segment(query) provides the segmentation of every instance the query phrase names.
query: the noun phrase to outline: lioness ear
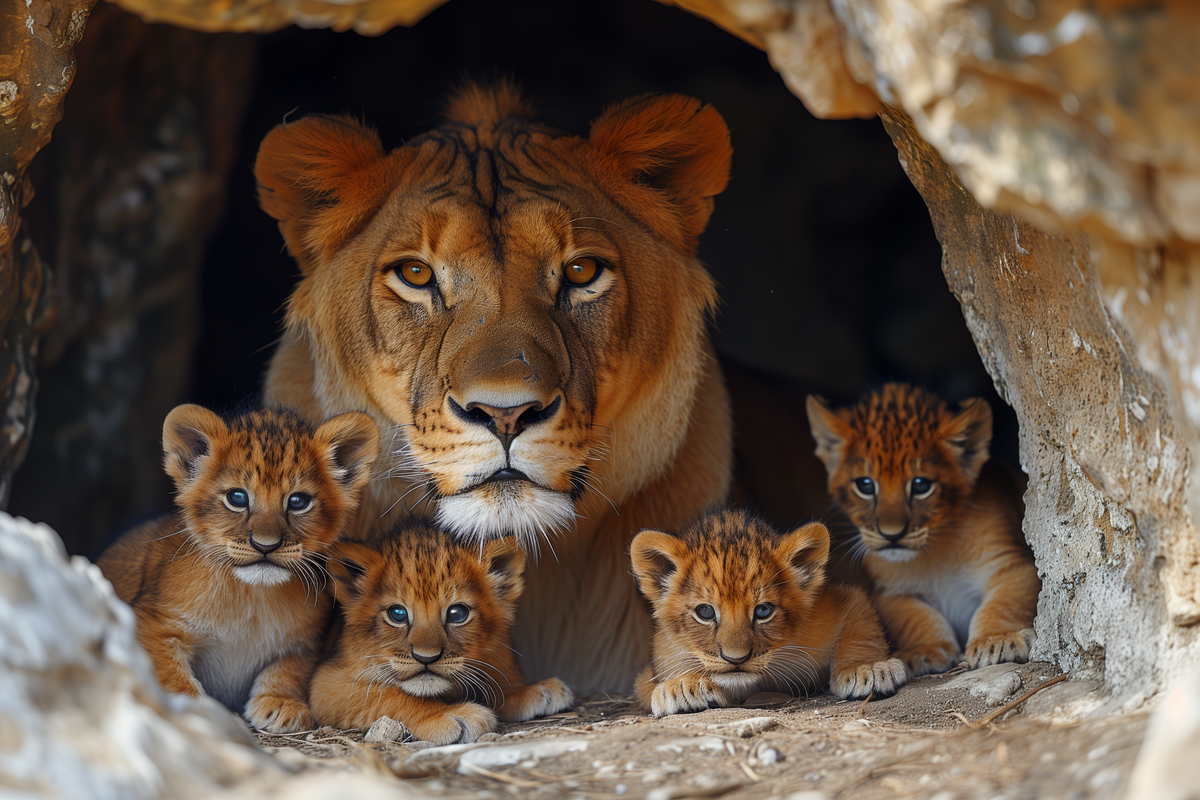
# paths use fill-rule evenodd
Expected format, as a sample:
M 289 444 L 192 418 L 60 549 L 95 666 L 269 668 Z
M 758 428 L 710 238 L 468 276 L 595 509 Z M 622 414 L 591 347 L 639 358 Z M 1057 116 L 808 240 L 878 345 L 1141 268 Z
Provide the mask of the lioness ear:
M 334 467 L 334 475 L 340 483 L 352 491 L 358 489 L 370 478 L 371 468 L 379 454 L 379 437 L 377 425 L 369 415 L 361 412 L 348 412 L 329 419 L 318 428 L 315 434 L 316 441 L 328 449 L 329 457 Z
M 218 415 L 198 405 L 186 404 L 175 407 L 165 418 L 163 429 L 164 468 L 180 490 L 195 477 L 200 459 L 211 454 L 215 439 L 228 435 L 228 426 Z
M 962 402 L 959 407 L 959 413 L 942 425 L 940 432 L 941 437 L 972 483 L 977 479 L 980 470 L 989 457 L 993 425 L 993 418 L 990 406 L 983 398 L 972 398 Z
M 643 530 L 634 539 L 631 545 L 631 559 L 634 573 L 637 579 L 639 588 L 645 597 L 656 604 L 666 592 L 672 576 L 681 568 L 686 552 L 686 545 L 676 537 L 664 532 L 655 530 Z
M 327 558 L 326 568 L 336 584 L 336 589 L 346 598 L 357 598 L 361 596 L 366 573 L 366 566 L 381 555 L 361 544 L 347 541 L 338 541 L 331 549 Z
M 830 536 L 826 526 L 818 522 L 812 522 L 784 535 L 777 546 L 778 556 L 793 570 L 793 580 L 797 584 L 815 588 L 823 583 L 825 578 L 825 569 L 830 547 Z
M 713 208 L 713 197 L 723 191 L 728 184 L 732 152 L 728 130 L 722 117 L 715 109 L 693 98 L 679 95 L 656 95 L 630 99 L 607 109 L 591 126 L 589 142 L 600 157 L 596 167 L 600 174 L 613 179 L 609 187 L 636 212 L 644 209 L 645 203 L 637 200 L 648 190 L 664 196 L 678 209 L 674 219 L 662 219 L 652 216 L 646 220 L 661 234 L 673 239 L 687 252 L 694 252 L 698 237 L 707 224 Z M 670 236 L 673 227 L 677 235 Z
M 484 546 L 481 559 L 492 581 L 500 601 L 511 603 L 518 599 L 524 588 L 524 571 L 526 560 L 526 553 L 510 538 L 491 540 Z
M 845 426 L 839 415 L 828 407 L 822 399 L 816 395 L 808 395 L 806 408 L 812 434 L 816 444 L 815 453 L 822 461 L 831 477 L 842 460 L 845 441 Z
M 277 219 L 289 251 L 307 275 L 361 229 L 386 198 L 395 184 L 394 159 L 385 155 L 378 134 L 349 117 L 309 116 L 292 123 L 282 123 L 268 133 L 260 147 L 255 166 L 260 205 L 268 214 Z

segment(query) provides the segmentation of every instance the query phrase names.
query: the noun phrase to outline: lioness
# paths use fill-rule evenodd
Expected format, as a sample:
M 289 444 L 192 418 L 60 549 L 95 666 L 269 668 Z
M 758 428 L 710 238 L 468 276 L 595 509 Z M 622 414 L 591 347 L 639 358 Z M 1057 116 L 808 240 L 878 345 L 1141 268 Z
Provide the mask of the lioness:
M 511 85 L 491 87 L 469 86 L 450 99 L 444 123 L 388 153 L 374 132 L 349 118 L 309 117 L 275 127 L 261 145 L 256 164 L 261 206 L 275 218 L 303 274 L 287 305 L 285 334 L 269 365 L 266 399 L 303 409 L 316 420 L 349 410 L 366 410 L 381 426 L 383 450 L 355 529 L 368 538 L 425 503 L 439 524 L 463 537 L 484 539 L 513 533 L 531 550 L 543 539 L 552 551 L 531 564 L 514 639 L 530 681 L 557 675 L 579 689 L 626 688 L 649 656 L 650 618 L 628 574 L 628 544 L 642 526 L 676 528 L 727 493 L 732 466 L 729 402 L 704 324 L 716 300 L 714 282 L 695 256 L 698 237 L 728 179 L 731 151 L 727 128 L 715 109 L 680 95 L 647 96 L 617 104 L 595 120 L 585 138 L 532 122 L 530 107 Z

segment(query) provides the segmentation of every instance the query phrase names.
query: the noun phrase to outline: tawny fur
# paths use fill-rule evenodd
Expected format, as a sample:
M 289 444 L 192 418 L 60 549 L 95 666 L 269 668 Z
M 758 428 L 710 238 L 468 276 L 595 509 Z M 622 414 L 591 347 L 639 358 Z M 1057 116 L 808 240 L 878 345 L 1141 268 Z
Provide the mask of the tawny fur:
M 345 728 L 366 728 L 385 715 L 405 724 L 419 738 L 440 744 L 470 742 L 494 728 L 497 720 L 519 722 L 569 709 L 574 693 L 557 677 L 526 685 L 510 644 L 516 601 L 523 589 L 524 552 L 510 539 L 494 539 L 483 545 L 465 545 L 427 521 L 413 518 L 385 537 L 368 544 L 348 542 L 335 545 L 328 568 L 336 581 L 341 614 L 329 656 L 313 676 L 310 703 L 319 724 Z M 392 615 L 402 608 L 402 621 Z
M 287 410 L 256 411 L 227 422 L 201 406 L 185 405 L 172 410 L 164 422 L 165 467 L 176 483 L 176 511 L 128 531 L 99 558 L 99 567 L 136 614 L 138 639 L 149 654 L 159 683 L 169 691 L 211 695 L 259 728 L 273 732 L 292 732 L 313 727 L 306 692 L 332 608 L 332 594 L 323 564 L 326 550 L 352 518 L 378 448 L 378 431 L 369 417 L 360 413 L 340 414 L 317 428 Z M 245 507 L 229 504 L 229 492 L 244 492 Z
M 535 123 L 516 89 L 469 86 L 449 102 L 447 121 L 387 154 L 374 133 L 351 119 L 312 117 L 278 126 L 264 139 L 256 166 L 262 207 L 275 218 L 304 275 L 288 303 L 286 330 L 269 369 L 265 395 L 317 417 L 362 407 L 381 425 L 385 450 L 356 526 L 361 538 L 377 535 L 412 513 L 428 513 L 459 536 L 481 540 L 515 533 L 529 550 L 553 548 L 554 555 L 532 562 L 514 636 L 529 676 L 562 675 L 585 690 L 625 686 L 647 656 L 650 618 L 625 577 L 627 544 L 641 526 L 677 527 L 728 492 L 732 449 L 728 400 L 705 328 L 716 297 L 713 281 L 696 257 L 697 239 L 728 179 L 731 151 L 726 128 L 717 111 L 690 98 L 670 95 L 637 98 L 608 109 L 582 138 Z M 582 259 L 600 266 L 587 286 L 570 283 Z M 513 410 L 508 442 L 488 410 Z M 404 280 L 415 268 L 424 283 Z
M 809 397 L 808 412 L 819 456 L 827 466 L 830 493 L 858 528 L 864 565 L 876 584 L 875 603 L 901 658 L 913 676 L 944 671 L 958 662 L 961 653 L 972 668 L 1027 659 L 1034 640 L 1033 626 L 1040 584 L 1032 554 L 1021 532 L 1022 503 L 1004 469 L 988 460 L 992 428 L 992 411 L 984 399 L 966 400 L 956 412 L 932 394 L 905 384 L 888 384 L 850 408 L 833 411 L 815 397 Z
M 865 594 L 859 588 L 826 584 L 825 569 L 829 548 L 829 530 L 814 522 L 782 535 L 764 522 L 736 509 L 718 509 L 702 516 L 677 535 L 651 530 L 643 531 L 632 541 L 631 556 L 639 587 L 652 604 L 655 627 L 652 664 L 641 672 L 635 686 L 640 703 L 656 716 L 736 704 L 758 691 L 771 690 L 800 695 L 828 688 L 842 698 L 884 697 L 893 694 L 907 679 L 900 661 L 890 658 L 882 627 Z

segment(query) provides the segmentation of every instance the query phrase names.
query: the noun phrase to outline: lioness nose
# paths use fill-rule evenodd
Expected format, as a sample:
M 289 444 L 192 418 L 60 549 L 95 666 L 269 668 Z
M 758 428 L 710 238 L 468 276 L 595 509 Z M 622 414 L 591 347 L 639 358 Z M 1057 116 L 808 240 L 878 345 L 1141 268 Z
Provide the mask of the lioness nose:
M 506 407 L 500 407 L 480 402 L 470 402 L 461 407 L 451 397 L 451 407 L 459 417 L 465 421 L 486 426 L 499 438 L 506 451 L 517 436 L 528 427 L 551 418 L 556 414 L 561 406 L 561 397 L 557 397 L 546 407 L 540 402 L 534 401 Z

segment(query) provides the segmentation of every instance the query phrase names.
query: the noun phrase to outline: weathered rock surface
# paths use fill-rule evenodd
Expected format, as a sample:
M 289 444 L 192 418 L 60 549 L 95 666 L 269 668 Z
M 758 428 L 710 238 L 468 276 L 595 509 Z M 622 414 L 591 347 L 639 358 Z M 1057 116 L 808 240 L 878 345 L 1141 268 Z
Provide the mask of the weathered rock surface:
M 157 686 L 147 656 L 135 639 L 132 609 L 119 601 L 97 567 L 79 556 L 67 560 L 61 541 L 50 527 L 0 514 L 0 686 L 0 784 L 21 796 L 125 800 L 163 796 L 184 797 L 230 787 L 265 771 L 278 779 L 284 771 L 256 746 L 245 725 L 213 700 L 166 694 Z
M 1043 583 L 1036 624 L 1035 658 L 1050 658 L 1068 669 L 1093 670 L 1120 696 L 1131 701 L 1189 668 L 1200 648 L 1200 629 L 1183 626 L 1195 620 L 1194 527 L 1185 501 L 1189 462 L 1162 382 L 1139 362 L 1129 333 L 1103 304 L 1098 255 L 1086 235 L 1053 236 L 1015 217 L 981 207 L 904 115 L 889 111 L 884 117 L 909 176 L 925 198 L 944 251 L 943 270 L 962 306 L 985 363 L 1021 421 L 1021 461 L 1030 478 L 1026 499 L 1025 532 L 1036 553 Z
M 52 3 L 47 0 L 32 0 L 25 4 L 9 3 L 0 12 L 0 399 L 0 508 L 8 502 L 12 474 L 24 458 L 35 413 L 39 337 L 54 320 L 54 302 L 49 273 L 34 247 L 21 213 L 34 193 L 25 171 L 36 153 L 49 142 L 51 131 L 61 116 L 61 104 L 74 75 L 73 49 L 82 34 L 93 0 Z

